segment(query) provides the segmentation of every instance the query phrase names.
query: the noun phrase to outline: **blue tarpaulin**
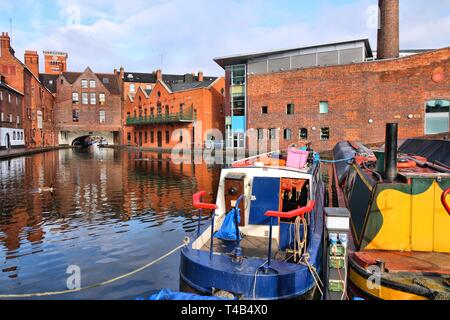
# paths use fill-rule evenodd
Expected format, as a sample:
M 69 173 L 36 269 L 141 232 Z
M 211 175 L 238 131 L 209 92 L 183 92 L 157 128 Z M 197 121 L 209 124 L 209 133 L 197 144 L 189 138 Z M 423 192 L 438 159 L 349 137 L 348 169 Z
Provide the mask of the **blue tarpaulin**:
M 149 300 L 176 300 L 180 301 L 191 300 L 230 300 L 228 299 L 223 298 L 208 296 L 202 296 L 194 294 L 178 292 L 175 292 L 169 289 L 162 289 L 162 290 L 157 293 L 156 293 L 149 297 Z M 145 300 L 143 299 L 137 299 L 140 300 Z
M 236 229 L 235 220 L 236 214 L 237 216 L 237 222 L 239 226 L 240 220 L 240 209 L 238 208 L 233 208 L 227 215 L 225 218 L 223 223 L 220 229 L 215 235 L 216 238 L 229 241 L 236 241 Z M 240 239 L 240 234 L 239 237 Z

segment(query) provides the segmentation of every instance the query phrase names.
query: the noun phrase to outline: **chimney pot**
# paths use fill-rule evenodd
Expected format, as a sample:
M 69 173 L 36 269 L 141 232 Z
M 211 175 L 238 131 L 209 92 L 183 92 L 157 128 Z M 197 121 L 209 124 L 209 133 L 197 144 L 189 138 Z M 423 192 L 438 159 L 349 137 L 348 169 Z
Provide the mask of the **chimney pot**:
M 159 68 L 155 73 L 156 73 L 156 79 L 157 81 L 161 81 L 163 80 L 162 77 L 162 72 Z
M 202 71 L 199 71 L 198 74 L 198 81 L 200 82 L 204 81 L 204 75 Z

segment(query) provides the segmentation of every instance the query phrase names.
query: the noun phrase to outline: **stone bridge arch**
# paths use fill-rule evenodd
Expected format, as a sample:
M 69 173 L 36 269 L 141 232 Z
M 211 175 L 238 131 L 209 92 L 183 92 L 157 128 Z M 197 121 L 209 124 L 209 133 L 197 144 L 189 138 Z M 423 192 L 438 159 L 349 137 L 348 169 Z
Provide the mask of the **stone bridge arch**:
M 102 137 L 106 139 L 108 143 L 108 145 L 114 145 L 116 140 L 114 132 L 104 131 L 95 131 L 91 132 L 83 131 L 60 131 L 59 136 L 59 145 L 63 145 L 72 146 L 75 141 L 85 137 L 92 136 L 90 137 L 95 136 Z

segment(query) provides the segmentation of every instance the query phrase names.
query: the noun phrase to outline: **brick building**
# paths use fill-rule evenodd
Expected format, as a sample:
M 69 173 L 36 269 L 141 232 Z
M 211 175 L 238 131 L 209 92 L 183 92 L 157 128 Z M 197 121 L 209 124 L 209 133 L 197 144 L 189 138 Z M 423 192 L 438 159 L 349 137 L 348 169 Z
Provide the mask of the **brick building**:
M 180 143 L 190 146 L 195 142 L 198 148 L 203 147 L 203 140 L 214 140 L 213 136 L 206 133 L 211 129 L 217 129 L 223 131 L 224 120 L 223 101 L 224 79 L 218 78 L 205 80 L 200 77 L 200 81 L 193 81 L 193 78 L 185 79 L 181 82 L 169 84 L 159 78 L 151 90 L 138 87 L 136 94 L 129 93 L 125 100 L 124 107 L 124 125 L 123 144 L 135 146 L 169 149 Z
M 42 81 L 50 91 L 54 93 L 56 97 L 55 116 L 55 124 L 58 135 L 58 145 L 72 145 L 77 139 L 89 136 L 100 136 L 106 139 L 110 145 L 120 143 L 120 136 L 122 121 L 122 111 L 121 92 L 119 82 L 115 74 L 95 73 L 88 67 L 82 72 L 63 72 L 59 75 L 51 74 L 41 74 Z
M 55 99 L 53 95 L 41 82 L 39 78 L 39 57 L 36 51 L 26 51 L 24 57 L 24 64 L 15 56 L 15 52 L 11 45 L 11 40 L 8 33 L 2 33 L 0 40 L 1 46 L 0 67 L 0 71 L 3 75 L 7 85 L 24 94 L 22 101 L 22 125 L 24 132 L 24 138 L 25 146 L 29 148 L 52 146 L 56 144 L 56 138 L 53 119 Z
M 407 56 L 400 57 L 398 33 L 398 1 L 380 0 L 381 23 L 378 40 L 378 56 L 375 60 L 368 39 L 358 40 L 255 54 L 234 56 L 214 59 L 225 71 L 225 99 L 227 143 L 228 147 L 255 149 L 259 146 L 270 146 L 274 139 L 276 147 L 285 148 L 293 144 L 301 145 L 311 141 L 315 150 L 330 150 L 340 140 L 359 140 L 365 143 L 376 143 L 383 140 L 386 122 L 399 122 L 399 138 L 447 132 L 449 127 L 450 87 L 450 48 L 415 53 L 411 50 Z
M 24 146 L 24 133 L 22 123 L 22 115 L 23 95 L 24 94 L 14 89 L 5 83 L 5 77 L 0 74 L 0 149 L 7 149 Z

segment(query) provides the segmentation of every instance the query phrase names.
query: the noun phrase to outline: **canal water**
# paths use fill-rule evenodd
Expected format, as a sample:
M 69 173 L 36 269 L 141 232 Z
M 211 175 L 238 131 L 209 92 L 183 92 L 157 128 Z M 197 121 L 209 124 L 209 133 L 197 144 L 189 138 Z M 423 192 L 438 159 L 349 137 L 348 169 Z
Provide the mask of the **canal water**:
M 196 230 L 197 221 L 191 204 L 192 194 L 199 190 L 208 191 L 207 201 L 212 201 L 219 181 L 220 167 L 206 165 L 176 164 L 170 161 L 170 155 L 145 152 L 123 151 L 108 149 L 95 149 L 85 152 L 67 149 L 0 162 L 0 294 L 16 294 L 67 290 L 68 270 L 80 270 L 82 287 L 101 282 L 129 272 L 159 257 L 180 244 L 185 236 Z M 145 298 L 161 288 L 179 289 L 179 252 L 159 263 L 135 275 L 112 284 L 80 292 L 48 297 L 52 299 L 128 299 Z M 38 190 L 53 187 L 53 192 Z

